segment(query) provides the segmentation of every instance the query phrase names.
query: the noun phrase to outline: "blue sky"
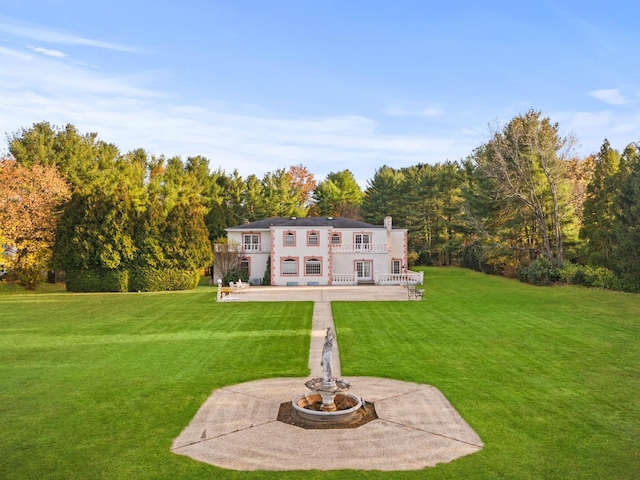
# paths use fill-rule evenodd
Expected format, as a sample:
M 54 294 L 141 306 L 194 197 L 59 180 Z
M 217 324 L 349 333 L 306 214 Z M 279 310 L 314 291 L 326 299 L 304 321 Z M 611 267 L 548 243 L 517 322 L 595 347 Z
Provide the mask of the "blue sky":
M 245 176 L 303 164 L 320 180 L 328 173 L 349 168 L 364 187 L 381 165 L 397 167 L 462 159 L 490 137 L 490 125 L 501 125 L 533 107 L 560 124 L 562 134 L 575 134 L 580 144 L 576 152 L 580 157 L 598 150 L 605 136 L 617 150 L 640 138 L 640 77 L 638 68 L 640 1 L 476 1 L 280 0 L 170 1 L 0 0 L 0 131 L 9 134 L 43 120 L 59 126 L 71 122 L 83 132 L 95 132 L 124 151 L 140 147 L 155 155 L 207 156 L 213 169 L 235 170 Z

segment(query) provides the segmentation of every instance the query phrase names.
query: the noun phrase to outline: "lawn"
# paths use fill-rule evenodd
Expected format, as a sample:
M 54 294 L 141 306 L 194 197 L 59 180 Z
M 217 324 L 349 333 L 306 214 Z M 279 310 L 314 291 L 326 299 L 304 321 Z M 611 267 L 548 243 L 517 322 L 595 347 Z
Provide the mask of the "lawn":
M 420 478 L 617 479 L 640 477 L 640 295 L 570 287 L 535 287 L 502 278 L 452 268 L 425 270 L 425 300 L 400 305 L 393 303 L 333 303 L 333 309 L 340 345 L 343 376 L 372 375 L 435 385 L 444 393 L 486 443 L 481 452 L 435 469 Z
M 640 295 L 569 287 L 534 287 L 495 277 L 452 268 L 425 270 L 425 299 L 421 302 L 346 302 L 333 304 L 344 376 L 369 375 L 433 384 L 443 392 L 486 443 L 483 451 L 438 467 L 416 472 L 230 472 L 170 453 L 169 447 L 214 388 L 260 378 L 306 375 L 312 303 L 214 303 L 215 288 L 204 286 L 189 292 L 118 294 L 73 294 L 51 291 L 31 295 L 0 285 L 0 479 L 57 478 L 314 479 L 569 478 L 637 478 L 640 471 L 640 327 Z
M 200 287 L 196 291 L 129 294 L 0 294 L 0 479 L 167 478 L 215 478 L 220 470 L 169 452 L 171 442 L 189 422 L 214 388 L 261 378 L 306 375 L 313 303 L 215 304 L 215 287 Z

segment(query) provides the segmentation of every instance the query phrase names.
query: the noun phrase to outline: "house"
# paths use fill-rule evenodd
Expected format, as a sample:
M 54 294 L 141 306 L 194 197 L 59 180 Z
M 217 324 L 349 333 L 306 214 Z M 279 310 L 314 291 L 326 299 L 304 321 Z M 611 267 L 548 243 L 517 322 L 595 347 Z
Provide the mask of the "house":
M 408 281 L 421 284 L 421 274 L 407 271 L 407 229 L 393 228 L 391 216 L 386 216 L 383 225 L 374 225 L 342 217 L 275 217 L 227 228 L 228 241 L 237 255 L 237 265 L 249 274 L 251 284 L 260 284 L 265 275 L 269 257 L 271 266 L 270 277 L 271 285 L 279 286 L 296 285 L 400 284 Z M 219 268 L 213 275 L 218 278 Z

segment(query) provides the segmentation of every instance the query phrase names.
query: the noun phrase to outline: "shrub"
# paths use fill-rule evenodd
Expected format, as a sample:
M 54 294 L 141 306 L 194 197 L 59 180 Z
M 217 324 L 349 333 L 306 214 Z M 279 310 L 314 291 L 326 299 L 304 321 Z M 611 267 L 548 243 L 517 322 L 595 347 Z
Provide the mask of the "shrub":
M 66 287 L 68 291 L 75 292 L 126 292 L 128 289 L 128 271 L 124 270 L 94 269 L 96 270 L 66 270 Z
M 264 275 L 262 282 L 263 285 L 271 285 L 271 256 L 269 256 L 267 260 L 267 262 Z
M 628 291 L 634 291 L 632 283 L 625 286 L 623 281 L 617 278 L 615 274 L 609 269 L 602 267 L 592 267 L 566 263 L 560 271 L 560 281 L 567 284 L 576 285 L 582 285 L 590 287 L 609 289 L 618 289 Z
M 545 258 L 541 258 L 531 262 L 529 265 L 518 268 L 517 273 L 517 278 L 522 282 L 529 283 L 534 285 L 543 286 L 552 284 L 560 279 L 560 275 L 558 269 L 551 265 L 551 263 Z
M 580 265 L 569 263 L 565 263 L 561 269 L 559 270 L 560 282 L 571 285 L 583 285 L 586 277 L 585 272 L 586 267 Z
M 192 289 L 196 287 L 200 279 L 200 270 L 156 269 L 149 267 L 137 267 L 130 270 L 128 289 L 130 291 L 153 291 L 176 290 L 183 290 Z
M 243 282 L 248 283 L 249 277 L 246 271 L 242 271 L 238 269 L 234 269 L 226 274 L 222 279 L 223 285 L 227 285 L 231 282 L 236 282 L 241 279 Z
M 611 289 L 616 289 L 617 279 L 614 273 L 606 268 L 600 267 L 592 268 L 588 267 L 585 271 L 584 280 L 584 285 L 592 287 Z

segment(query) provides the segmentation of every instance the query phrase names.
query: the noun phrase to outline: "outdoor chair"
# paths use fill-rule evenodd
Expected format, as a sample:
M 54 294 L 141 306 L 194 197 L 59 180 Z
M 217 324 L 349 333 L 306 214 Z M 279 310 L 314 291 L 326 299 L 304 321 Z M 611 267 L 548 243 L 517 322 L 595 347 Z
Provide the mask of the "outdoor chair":
M 416 288 L 416 284 L 412 284 L 408 283 L 407 285 L 408 295 L 409 300 L 421 300 L 423 297 L 424 290 L 418 289 Z

